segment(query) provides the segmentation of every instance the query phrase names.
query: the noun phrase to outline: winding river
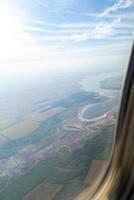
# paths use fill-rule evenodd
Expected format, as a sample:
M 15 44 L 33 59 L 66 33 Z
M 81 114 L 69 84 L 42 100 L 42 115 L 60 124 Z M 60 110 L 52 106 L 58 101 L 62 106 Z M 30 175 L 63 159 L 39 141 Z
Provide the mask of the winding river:
M 108 72 L 100 74 L 97 76 L 88 76 L 80 82 L 81 88 L 86 91 L 95 92 L 108 97 L 109 99 L 103 102 L 95 103 L 90 104 L 84 107 L 79 113 L 79 119 L 82 121 L 86 121 L 90 122 L 98 120 L 103 118 L 106 117 L 108 112 L 114 108 L 118 106 L 119 100 L 119 95 L 120 91 L 118 90 L 102 89 L 100 86 L 100 81 L 105 80 L 103 79 L 108 78 L 121 75 L 122 72 L 120 71 L 115 71 L 113 72 Z

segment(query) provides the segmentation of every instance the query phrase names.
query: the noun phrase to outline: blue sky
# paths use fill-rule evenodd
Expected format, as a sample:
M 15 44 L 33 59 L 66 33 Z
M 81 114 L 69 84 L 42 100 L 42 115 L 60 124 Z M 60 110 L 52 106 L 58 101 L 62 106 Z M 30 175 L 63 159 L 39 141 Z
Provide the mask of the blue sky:
M 134 18 L 134 0 L 0 0 L 0 25 L 1 29 L 0 36 L 0 58 L 1 70 L 6 71 L 7 70 L 12 72 L 15 71 L 46 70 L 50 69 L 54 70 L 77 69 L 82 67 L 94 69 L 103 68 L 117 68 L 123 67 L 126 65 L 132 42 Z

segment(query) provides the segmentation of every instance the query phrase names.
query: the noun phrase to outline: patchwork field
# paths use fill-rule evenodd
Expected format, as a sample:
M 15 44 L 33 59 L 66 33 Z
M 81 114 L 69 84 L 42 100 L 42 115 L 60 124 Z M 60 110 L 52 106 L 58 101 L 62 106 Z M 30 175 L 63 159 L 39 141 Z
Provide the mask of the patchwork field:
M 0 119 L 0 130 L 12 125 L 12 124 L 16 123 L 16 119 L 12 118 L 7 118 L 3 119 Z
M 103 164 L 108 157 L 109 159 L 109 155 L 107 150 L 107 146 L 110 146 L 109 142 L 109 138 L 113 132 L 113 125 L 109 126 L 100 128 L 100 133 L 94 137 L 90 138 L 86 141 L 84 141 L 83 145 L 75 151 L 67 153 L 63 151 L 64 155 L 61 160 L 57 156 L 52 159 L 49 157 L 43 161 L 39 162 L 38 164 L 34 166 L 24 175 L 19 177 L 8 186 L 4 191 L 0 193 L 0 199 L 7 200 L 32 200 L 30 199 L 25 199 L 28 197 L 34 200 L 33 196 L 25 196 L 32 194 L 33 191 L 39 193 L 44 196 L 44 199 L 46 200 L 45 195 L 49 196 L 44 189 L 39 190 L 36 188 L 45 182 L 51 184 L 55 184 L 58 186 L 63 186 L 60 191 L 56 193 L 52 200 L 74 200 L 76 196 L 82 192 L 86 187 L 86 186 L 90 184 L 88 181 L 91 178 L 93 181 L 93 177 L 97 177 L 99 175 L 95 172 L 100 172 L 101 164 Z M 57 120 L 49 121 L 53 118 L 51 118 L 47 121 L 49 122 L 47 128 L 45 123 L 43 123 L 45 130 L 43 129 L 43 133 L 46 132 L 45 137 L 49 136 L 50 137 L 56 127 L 54 124 L 57 125 Z M 11 154 L 11 150 L 14 151 L 13 147 L 15 147 L 15 142 L 14 145 L 9 147 Z M 52 191 L 58 191 L 58 189 L 54 187 Z M 6 151 L 8 148 L 6 145 L 5 147 Z M 38 197 L 36 200 L 40 200 Z M 50 130 L 47 132 L 45 131 Z
M 41 122 L 45 121 L 54 116 L 64 111 L 65 109 L 62 107 L 55 107 L 55 108 L 47 110 L 46 112 L 40 112 L 42 113 L 34 112 L 32 113 L 23 118 L 23 121 L 17 123 L 12 126 L 7 127 L 6 129 L 2 130 L 2 134 L 10 139 L 18 139 L 28 135 L 31 133 L 40 126 Z
M 7 137 L 13 139 L 17 139 L 25 136 L 29 134 L 37 128 L 39 127 L 40 123 L 35 121 L 25 121 L 27 120 L 23 121 L 14 125 L 14 126 L 8 128 L 2 131 L 2 134 Z
M 61 185 L 53 184 L 45 183 L 43 183 L 41 184 L 33 190 L 27 195 L 22 199 L 25 200 L 52 200 L 59 192 L 62 188 L 62 186 Z
M 83 181 L 75 180 L 71 181 L 69 181 L 67 185 L 65 185 L 61 191 L 62 192 L 59 192 L 53 200 L 74 200 L 75 197 L 85 189 L 86 185 Z
M 45 121 L 51 117 L 53 117 L 53 116 L 62 112 L 66 109 L 62 107 L 56 107 L 51 109 L 50 109 L 45 112 L 39 112 L 41 113 L 35 112 L 34 112 L 31 114 L 25 117 L 25 119 L 34 121 L 38 122 L 42 122 Z

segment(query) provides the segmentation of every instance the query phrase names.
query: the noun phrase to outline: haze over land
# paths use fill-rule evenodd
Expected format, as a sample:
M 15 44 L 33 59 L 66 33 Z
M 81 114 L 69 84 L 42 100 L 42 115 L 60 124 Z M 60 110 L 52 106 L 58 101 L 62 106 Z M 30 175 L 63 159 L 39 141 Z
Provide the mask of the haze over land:
M 105 168 L 110 157 L 111 149 L 113 143 L 115 123 L 116 123 L 120 100 L 120 90 L 122 86 L 122 81 L 126 71 L 131 50 L 134 19 L 134 0 L 93 0 L 0 0 L 0 59 L 0 199 L 5 200 L 49 200 L 77 200 L 78 195 L 82 198 L 84 191 L 90 187 Z
M 93 73 L 78 71 L 68 76 L 64 73 L 50 74 L 33 77 L 33 81 L 29 79 L 23 83 L 11 85 L 10 89 L 11 93 L 5 90 L 5 93 L 1 93 L 0 114 L 0 169 L 1 173 L 0 188 L 1 192 L 0 197 L 6 200 L 10 199 L 12 194 L 12 199 L 17 200 L 22 198 L 27 194 L 24 199 L 32 199 L 35 191 L 41 195 L 42 191 L 42 187 L 46 189 L 42 195 L 49 190 L 53 190 L 52 195 L 54 199 L 63 199 L 64 194 L 71 193 L 71 196 L 66 196 L 66 199 L 75 197 L 85 188 L 89 185 L 90 181 L 86 176 L 92 168 L 92 162 L 99 160 L 103 161 L 107 160 L 111 149 L 116 110 L 118 105 L 115 101 L 119 96 L 119 90 L 114 96 L 111 89 L 111 96 L 107 95 L 106 90 L 102 93 L 98 86 L 100 79 L 94 81 L 94 90 L 90 89 L 91 82 L 87 83 L 89 91 L 82 84 L 87 77 L 93 77 Z M 102 78 L 109 78 L 110 72 L 106 73 L 102 72 Z M 111 74 L 118 74 L 120 71 L 112 71 Z M 100 117 L 96 121 L 96 116 L 92 115 L 92 112 Z M 16 194 L 18 187 L 22 189 Z M 86 120 L 83 118 L 81 113 L 86 116 Z M 33 192 L 29 193 L 33 188 L 36 188 Z M 97 161 L 95 165 L 100 165 Z M 85 112 L 89 112 L 88 116 Z M 109 104 L 105 103 L 109 101 Z M 105 106 L 100 107 L 105 104 Z

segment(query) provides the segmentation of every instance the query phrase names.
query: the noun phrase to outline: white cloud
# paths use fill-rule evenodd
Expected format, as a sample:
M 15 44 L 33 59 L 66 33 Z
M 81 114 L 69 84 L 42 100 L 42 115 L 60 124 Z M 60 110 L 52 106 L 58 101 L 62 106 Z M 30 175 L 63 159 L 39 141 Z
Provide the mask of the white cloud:
M 82 34 L 73 34 L 70 38 L 70 40 L 72 40 L 76 42 L 88 40 L 90 37 L 90 33 L 84 33 Z
M 18 14 L 17 22 L 12 19 L 12 15 L 8 12 L 6 17 L 7 19 L 6 30 L 3 31 L 4 38 L 3 40 L 3 35 L 0 39 L 3 45 L 3 47 L 0 46 L 0 55 L 1 63 L 9 64 L 9 68 L 15 66 L 14 70 L 23 67 L 26 71 L 28 67 L 32 72 L 33 67 L 38 70 L 38 68 L 44 68 L 44 65 L 46 68 L 53 67 L 72 67 L 83 66 L 85 63 L 85 66 L 96 66 L 105 63 L 109 63 L 109 59 L 107 56 L 108 52 L 110 56 L 113 55 L 117 49 L 115 46 L 111 49 L 111 41 L 109 40 L 109 45 L 105 46 L 105 47 L 101 44 L 96 46 L 92 45 L 88 48 L 85 48 L 85 45 L 82 44 L 83 48 L 78 47 L 74 42 L 78 42 L 93 39 L 110 39 L 117 34 L 121 32 L 118 28 L 122 28 L 123 32 L 127 28 L 133 26 L 133 23 L 127 24 L 129 23 L 124 24 L 120 22 L 120 18 L 112 19 L 113 21 L 108 23 L 103 18 L 102 22 L 97 22 L 93 23 L 92 21 L 74 22 L 68 22 L 56 24 L 52 23 L 48 23 L 44 21 L 32 20 L 30 21 L 29 16 L 27 22 L 23 24 L 19 19 L 19 15 Z M 122 47 L 119 43 L 117 57 L 123 58 L 120 54 Z M 126 38 L 128 42 L 130 37 L 125 36 L 121 38 Z M 126 51 L 128 43 L 124 48 L 123 46 L 123 51 Z M 53 41 L 49 46 L 47 41 Z M 34 32 L 42 32 L 41 34 L 37 34 Z M 11 30 L 7 32 L 9 26 Z M 77 49 L 72 49 L 74 45 Z M 68 45 L 64 42 L 67 41 Z M 3 32 L 1 30 L 0 34 Z M 51 32 L 54 34 L 49 34 Z M 120 42 L 118 40 L 116 43 Z M 54 46 L 55 43 L 56 49 Z M 5 51 L 3 50 L 5 47 Z
M 120 22 L 120 19 L 116 19 L 115 21 L 114 19 L 112 23 L 99 23 L 96 27 L 92 32 L 92 38 L 100 39 L 103 38 L 107 38 L 115 35 L 116 33 L 115 29 Z
M 80 0 L 75 1 L 73 0 L 50 0 L 52 1 L 48 0 L 43 1 L 45 0 L 34 0 L 34 2 L 35 2 L 39 5 L 47 9 L 49 8 L 49 10 L 47 11 L 52 12 L 58 12 L 56 11 L 61 10 L 69 7 L 73 5 L 75 6 L 75 5 L 79 3 Z
M 82 41 L 90 39 L 105 39 L 109 37 L 114 36 L 116 33 L 115 29 L 118 24 L 120 23 L 120 19 L 116 19 L 115 21 L 114 19 L 112 23 L 103 23 L 105 22 L 100 23 L 91 31 L 87 33 L 82 34 L 78 34 L 72 35 L 71 39 L 75 41 Z
M 110 7 L 109 7 L 103 11 L 100 15 L 102 18 L 102 16 L 106 16 L 112 12 L 116 11 L 120 9 L 125 9 L 131 7 L 133 4 L 134 6 L 134 0 L 119 0 L 118 2 L 114 4 Z
M 83 33 L 79 33 L 64 35 L 59 35 L 43 36 L 39 37 L 40 40 L 49 41 L 66 41 L 70 40 L 71 41 L 78 42 L 87 40 L 92 39 L 106 39 L 113 36 L 117 33 L 115 29 L 117 28 L 120 23 L 120 19 L 116 19 L 109 23 L 104 23 L 106 22 L 99 23 L 93 28 L 89 30 L 87 28 L 87 31 Z
M 74 22 L 58 23 L 51 23 L 41 20 L 29 19 L 29 21 L 28 19 L 29 23 L 31 23 L 35 25 L 40 25 L 49 27 L 54 28 L 66 29 L 71 28 L 71 29 L 84 28 L 92 28 L 98 23 L 96 22 L 91 22 L 91 20 L 82 21 L 78 22 Z
M 31 26 L 32 25 L 26 26 L 20 26 L 21 29 L 27 32 L 31 32 L 30 33 L 32 32 L 33 34 L 37 32 L 51 34 L 66 34 L 73 33 L 71 34 L 80 33 L 85 33 L 85 32 L 93 29 L 94 27 L 95 29 L 95 24 L 90 27 L 90 24 L 87 23 L 87 26 L 85 22 L 85 26 L 83 23 L 83 26 L 80 22 L 80 24 L 76 24 L 76 26 L 79 28 L 74 28 L 72 25 L 72 28 L 59 28 L 57 29 L 58 28 L 53 28 L 49 29 L 45 27 Z M 75 22 L 74 25 L 75 26 Z M 71 27 L 71 25 L 69 26 Z M 67 25 L 68 27 L 68 24 Z

